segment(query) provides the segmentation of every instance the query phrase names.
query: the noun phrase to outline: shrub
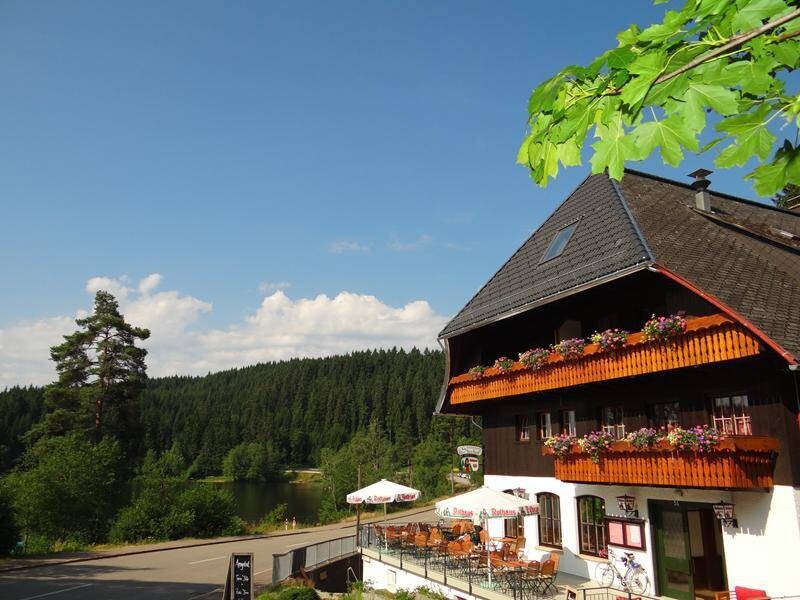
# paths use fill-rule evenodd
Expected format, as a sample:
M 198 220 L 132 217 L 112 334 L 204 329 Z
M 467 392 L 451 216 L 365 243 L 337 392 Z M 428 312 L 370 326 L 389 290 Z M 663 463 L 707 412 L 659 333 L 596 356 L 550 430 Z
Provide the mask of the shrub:
M 416 595 L 414 591 L 403 589 L 398 589 L 394 595 L 394 600 L 416 600 Z
M 278 600 L 320 600 L 320 596 L 313 588 L 302 586 L 289 586 L 280 591 L 278 596 Z
M 519 354 L 519 362 L 525 367 L 534 370 L 539 370 L 546 362 L 551 353 L 550 349 L 542 348 L 535 348 Z
M 179 495 L 177 501 L 177 508 L 179 513 L 191 515 L 181 537 L 212 537 L 241 533 L 241 527 L 237 521 L 234 502 L 232 496 L 225 491 L 214 488 L 213 484 L 201 484 L 185 488 Z
M 12 508 L 12 502 L 11 493 L 4 481 L 0 481 L 0 555 L 8 554 L 15 548 L 16 544 L 20 537 L 20 532 Z
M 107 533 L 115 511 L 120 488 L 118 478 L 121 454 L 117 442 L 107 438 L 94 445 L 79 433 L 65 436 L 41 439 L 24 454 L 20 467 L 9 475 L 8 482 L 13 498 L 13 505 L 21 526 L 28 533 L 37 534 L 52 540 L 71 540 L 81 542 L 94 542 L 103 539 Z

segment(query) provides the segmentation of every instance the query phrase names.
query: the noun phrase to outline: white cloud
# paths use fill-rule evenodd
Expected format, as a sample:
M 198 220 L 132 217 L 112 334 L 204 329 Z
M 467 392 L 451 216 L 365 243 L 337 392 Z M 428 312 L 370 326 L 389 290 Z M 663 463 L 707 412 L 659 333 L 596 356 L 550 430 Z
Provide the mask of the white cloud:
M 141 280 L 135 288 L 125 278 L 94 277 L 87 282 L 86 289 L 90 294 L 102 289 L 115 293 L 127 320 L 135 325 L 150 328 L 152 337 L 143 344 L 148 350 L 148 371 L 153 376 L 173 374 L 198 374 L 261 362 L 305 356 L 313 357 L 344 353 L 361 349 L 388 347 L 437 347 L 435 337 L 448 318 L 434 311 L 426 301 L 418 300 L 399 307 L 388 305 L 372 295 L 356 294 L 344 291 L 332 297 L 323 294 L 312 298 L 291 299 L 280 288 L 264 297 L 258 309 L 241 321 L 220 329 L 203 329 L 198 322 L 204 313 L 212 311 L 212 304 L 177 291 L 156 291 L 163 278 L 154 273 Z M 72 317 L 60 316 L 29 322 L 19 322 L 0 330 L 0 387 L 13 384 L 44 383 L 53 380 L 55 373 L 49 358 L 49 347 L 75 328 Z
M 261 293 L 267 295 L 280 290 L 285 290 L 291 287 L 291 282 L 282 281 L 274 282 L 264 281 L 259 284 L 258 288 Z
M 341 240 L 330 243 L 327 250 L 331 253 L 338 254 L 350 252 L 367 252 L 371 249 L 369 245 L 365 245 L 355 241 Z
M 425 234 L 414 240 L 406 242 L 401 241 L 395 236 L 388 245 L 388 248 L 396 252 L 410 252 L 417 251 L 431 244 L 433 237 L 427 234 Z

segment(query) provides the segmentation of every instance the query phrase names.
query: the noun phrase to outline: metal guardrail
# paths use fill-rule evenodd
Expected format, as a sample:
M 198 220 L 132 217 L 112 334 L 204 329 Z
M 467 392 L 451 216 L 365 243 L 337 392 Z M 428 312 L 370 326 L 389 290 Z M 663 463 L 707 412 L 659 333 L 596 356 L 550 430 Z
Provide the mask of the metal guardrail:
M 350 535 L 314 543 L 298 548 L 293 549 L 283 554 L 273 554 L 272 582 L 277 583 L 299 573 L 301 569 L 308 570 L 330 561 L 356 553 L 356 535 Z

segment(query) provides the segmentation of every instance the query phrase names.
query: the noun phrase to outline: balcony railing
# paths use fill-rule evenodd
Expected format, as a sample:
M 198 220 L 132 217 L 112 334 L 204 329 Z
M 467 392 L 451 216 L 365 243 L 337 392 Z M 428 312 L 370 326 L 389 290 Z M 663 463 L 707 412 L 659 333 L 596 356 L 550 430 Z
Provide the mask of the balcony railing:
M 665 442 L 659 442 L 651 449 L 635 450 L 626 442 L 615 442 L 610 450 L 601 454 L 599 463 L 594 462 L 575 445 L 570 453 L 564 458 L 555 458 L 555 477 L 565 482 L 696 488 L 743 490 L 771 489 L 773 485 L 773 472 L 779 446 L 775 438 L 751 436 L 725 437 L 714 451 L 701 453 L 675 450 Z M 552 454 L 551 448 L 543 447 L 542 454 Z
M 450 401 L 453 405 L 573 386 L 712 363 L 717 363 L 757 355 L 763 350 L 758 339 L 743 326 L 721 313 L 709 316 L 687 319 L 687 332 L 665 342 L 647 342 L 641 332 L 629 335 L 625 347 L 615 351 L 601 351 L 597 344 L 589 344 L 580 358 L 567 360 L 557 355 L 551 355 L 539 370 L 531 370 L 518 363 L 505 373 L 489 368 L 479 380 L 468 374 L 456 376 L 450 380 L 449 393 Z

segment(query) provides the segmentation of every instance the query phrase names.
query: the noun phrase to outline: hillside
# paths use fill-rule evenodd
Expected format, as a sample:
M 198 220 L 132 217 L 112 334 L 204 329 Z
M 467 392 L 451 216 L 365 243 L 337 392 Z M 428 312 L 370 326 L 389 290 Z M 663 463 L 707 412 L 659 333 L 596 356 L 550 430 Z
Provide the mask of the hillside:
M 150 379 L 140 401 L 142 450 L 166 451 L 177 441 L 183 453 L 192 461 L 192 474 L 196 476 L 219 473 L 222 459 L 229 449 L 244 441 L 255 441 L 271 447 L 285 465 L 317 465 L 321 448 L 338 448 L 374 420 L 396 445 L 416 444 L 425 435 L 442 381 L 443 357 L 440 351 L 394 350 L 359 351 L 348 355 L 314 359 L 298 359 L 257 365 L 195 377 L 179 376 Z M 40 417 L 42 409 L 42 387 L 10 388 L 0 393 L 0 468 L 7 470 L 21 453 L 20 436 Z

